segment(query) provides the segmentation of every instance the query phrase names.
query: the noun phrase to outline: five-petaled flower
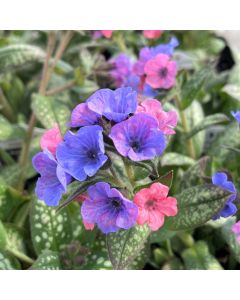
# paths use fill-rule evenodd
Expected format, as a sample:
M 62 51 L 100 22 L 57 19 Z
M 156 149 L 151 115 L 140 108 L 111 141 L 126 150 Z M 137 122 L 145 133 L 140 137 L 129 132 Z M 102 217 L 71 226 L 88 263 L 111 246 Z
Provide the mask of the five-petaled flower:
M 162 154 L 166 146 L 165 138 L 163 132 L 159 130 L 158 125 L 158 121 L 151 116 L 145 113 L 139 113 L 126 120 L 113 126 L 109 135 L 113 142 L 118 152 L 122 155 L 129 158 L 134 161 L 138 161 L 151 159 L 157 156 Z
M 161 183 L 154 183 L 148 188 L 144 188 L 135 194 L 134 199 L 134 203 L 136 203 L 138 207 L 138 214 L 137 223 L 141 225 L 146 224 L 154 231 L 158 230 L 159 228 L 163 226 L 165 216 L 175 216 L 177 213 L 177 200 L 172 197 L 168 197 L 169 188 Z
M 232 194 L 227 201 L 224 207 L 213 219 L 215 220 L 221 217 L 225 217 L 224 218 L 234 215 L 237 211 L 236 205 L 232 202 L 236 199 L 237 193 L 236 189 L 233 183 L 234 182 L 229 181 L 227 175 L 223 172 L 216 172 L 212 177 L 212 183 L 215 185 L 219 186 L 219 187 L 228 191 Z
M 147 99 L 138 105 L 137 112 L 144 112 L 150 115 L 155 118 L 158 122 L 158 126 L 161 131 L 168 135 L 176 134 L 174 133 L 176 132 L 172 129 L 177 126 L 177 114 L 175 111 L 165 112 L 162 107 L 160 102 L 158 100 L 154 99 Z
M 38 153 L 33 157 L 32 162 L 33 166 L 37 172 L 41 175 L 37 182 L 35 191 L 37 196 L 40 200 L 44 200 L 45 203 L 49 206 L 57 206 L 61 198 L 62 193 L 66 192 L 67 186 L 71 180 L 71 176 L 65 172 L 56 160 L 52 154 L 47 149 L 42 152 Z
M 99 182 L 94 185 L 88 188 L 88 199 L 84 201 L 81 208 L 81 212 L 83 220 L 86 224 L 91 224 L 95 223 L 100 229 L 103 233 L 117 232 L 120 229 L 128 229 L 135 225 L 138 213 L 138 209 L 136 205 L 131 201 L 126 198 L 115 188 L 111 188 L 109 184 L 104 182 Z
M 66 172 L 72 175 L 76 179 L 80 181 L 84 181 L 87 177 L 95 175 L 97 171 L 101 168 L 108 159 L 105 153 L 102 133 L 103 129 L 99 125 L 89 126 L 81 127 L 75 134 L 70 131 L 65 135 L 64 140 L 57 148 L 57 158 L 59 162 Z
M 151 87 L 156 88 L 168 89 L 174 86 L 175 84 L 175 79 L 177 72 L 177 67 L 176 62 L 171 60 L 169 56 L 165 54 L 158 54 L 157 56 L 147 61 L 145 65 L 144 70 L 146 74 L 146 81 Z
M 73 128 L 78 127 L 92 125 L 97 124 L 100 117 L 101 116 L 94 112 L 89 109 L 87 104 L 85 103 L 80 103 L 74 108 L 71 115 L 71 119 L 68 125 Z

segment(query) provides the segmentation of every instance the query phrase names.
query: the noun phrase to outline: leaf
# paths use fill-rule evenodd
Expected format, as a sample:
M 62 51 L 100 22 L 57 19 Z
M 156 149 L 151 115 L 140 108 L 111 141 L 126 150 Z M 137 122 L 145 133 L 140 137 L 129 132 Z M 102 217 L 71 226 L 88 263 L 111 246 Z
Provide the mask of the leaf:
M 29 62 L 34 62 L 32 61 L 41 62 L 44 60 L 45 54 L 43 50 L 41 48 L 34 46 L 30 45 L 18 44 L 16 45 L 11 45 L 4 47 L 0 49 L 0 68 L 1 72 L 3 72 L 23 65 Z
M 21 141 L 25 134 L 25 131 L 17 125 L 13 124 L 12 124 L 4 117 L 0 115 L 0 145 L 2 149 L 6 149 L 6 142 L 7 140 L 9 144 L 11 140 L 12 144 L 14 140 L 15 144 L 16 142 Z
M 240 263 L 240 245 L 236 238 L 235 234 L 232 232 L 231 228 L 234 223 L 235 225 L 236 219 L 237 218 L 232 218 L 228 220 L 227 220 L 225 224 L 222 226 L 221 231 L 222 236 L 225 241 L 228 245 L 230 249 L 231 252 L 236 260 Z
M 214 185 L 210 184 L 205 184 L 186 189 L 180 194 L 175 196 L 177 200 L 178 212 L 176 216 L 167 218 L 165 223 L 166 229 L 177 231 L 178 230 L 185 230 L 193 228 L 203 224 L 209 220 L 223 208 L 230 195 L 228 191 L 223 190 Z
M 222 91 L 228 95 L 236 100 L 240 101 L 240 86 L 235 84 L 226 84 L 222 89 Z
M 187 249 L 183 251 L 182 256 L 183 259 L 187 269 L 194 270 L 221 270 L 223 269 L 221 265 L 219 263 L 216 258 L 210 254 L 207 244 L 203 241 L 199 241 L 191 248 Z
M 129 267 L 136 258 L 141 250 L 146 246 L 146 242 L 150 234 L 150 230 L 147 225 L 141 226 L 137 225 L 129 230 L 121 230 L 117 232 L 108 234 L 106 239 L 107 243 L 108 254 L 114 269 L 128 269 Z
M 7 244 L 7 233 L 5 228 L 2 222 L 0 220 L 0 249 L 5 249 Z
M 229 119 L 226 115 L 219 113 L 217 114 L 215 114 L 205 117 L 201 122 L 194 126 L 194 127 L 186 136 L 187 139 L 190 138 L 199 132 L 211 126 L 227 122 L 229 121 Z
M 25 199 L 24 198 L 19 192 L 12 188 L 6 185 L 0 177 L 0 220 L 5 221 L 9 221 L 10 218 L 13 214 L 19 205 L 22 204 Z
M 182 191 L 190 187 L 200 184 L 200 179 L 204 174 L 204 170 L 205 172 L 206 165 L 209 161 L 209 157 L 205 156 L 206 157 L 203 157 L 199 160 L 193 165 L 189 167 L 189 168 L 183 175 L 181 181 L 179 185 L 180 189 L 180 191 Z
M 54 126 L 57 123 L 63 133 L 66 131 L 66 124 L 70 117 L 70 111 L 65 102 L 59 101 L 54 97 L 50 97 L 44 96 L 37 94 L 33 94 L 32 101 L 32 108 L 38 120 L 42 123 L 45 128 L 50 128 Z
M 35 250 L 37 254 L 41 254 L 45 250 L 59 251 L 67 244 L 72 240 L 72 232 L 71 219 L 67 208 L 57 213 L 55 208 L 46 206 L 43 201 L 35 199 L 32 204 L 32 207 L 30 213 L 30 217 L 31 233 L 33 245 Z
M 240 144 L 240 133 L 239 126 L 236 121 L 232 122 L 224 128 L 224 131 L 220 132 L 217 136 L 216 138 L 211 144 L 209 148 L 208 154 L 214 157 L 223 162 L 229 160 L 233 159 L 234 157 L 233 153 L 227 148 L 225 147 L 235 148 L 239 148 Z
M 5 251 L 0 251 L 0 270 L 17 270 L 21 268 L 19 261 L 13 257 Z
M 160 230 L 154 231 L 151 235 L 151 243 L 160 243 L 168 239 L 171 239 L 175 234 L 176 236 L 176 232 L 175 232 L 171 230 L 166 229 L 165 226 L 159 229 Z
M 40 255 L 31 267 L 30 269 L 33 270 L 59 270 L 61 269 L 61 265 L 59 257 L 59 253 L 47 250 L 40 254 Z
M 195 160 L 189 157 L 178 153 L 172 152 L 168 152 L 163 155 L 161 159 L 161 166 L 189 166 L 194 164 L 195 162 Z
M 169 187 L 169 189 L 171 188 L 173 177 L 173 172 L 172 170 L 170 171 L 166 174 L 162 176 L 161 176 L 155 180 L 152 181 L 146 184 L 137 186 L 134 190 L 134 194 L 140 190 L 144 188 L 149 188 L 153 183 L 157 183 L 158 182 Z
M 204 118 L 204 113 L 202 105 L 197 101 L 193 101 L 189 107 L 185 110 L 185 113 L 187 121 L 188 128 L 189 130 L 204 121 L 205 117 Z M 199 157 L 202 153 L 205 139 L 205 132 L 201 131 L 194 135 L 192 139 L 192 140 L 195 152 L 195 157 Z M 183 142 L 185 146 L 186 142 L 183 138 Z
M 182 96 L 181 109 L 183 110 L 190 106 L 192 102 L 196 99 L 204 84 L 210 75 L 209 69 L 205 68 L 206 69 L 200 69 L 202 70 L 195 72 L 192 76 L 191 74 L 191 79 L 190 79 L 183 85 L 182 89 L 182 93 L 181 98 Z

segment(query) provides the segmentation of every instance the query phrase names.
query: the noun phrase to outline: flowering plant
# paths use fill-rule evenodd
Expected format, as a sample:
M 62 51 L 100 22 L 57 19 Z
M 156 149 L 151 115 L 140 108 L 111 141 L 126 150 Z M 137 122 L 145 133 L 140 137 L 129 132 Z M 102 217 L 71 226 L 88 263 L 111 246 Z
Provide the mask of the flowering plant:
M 171 32 L 160 30 L 128 31 L 97 30 L 59 33 L 54 32 L 44 33 L 45 39 L 35 37 L 41 46 L 48 39 L 46 52 L 36 46 L 9 45 L 0 50 L 0 64 L 5 72 L 0 80 L 1 113 L 0 118 L 0 164 L 0 268 L 49 269 L 223 269 L 239 267 L 240 236 L 239 199 L 238 194 L 239 182 L 240 113 L 239 96 L 236 92 L 234 64 L 238 65 L 230 54 L 226 63 L 224 45 L 209 32 Z M 194 47 L 203 47 L 199 39 L 208 41 L 209 49 L 201 48 L 202 54 Z M 11 72 L 15 67 L 28 66 L 27 61 L 31 67 L 27 72 L 24 68 L 17 72 Z M 39 74 L 39 62 L 44 62 L 41 78 Z M 30 112 L 30 124 L 25 124 Z

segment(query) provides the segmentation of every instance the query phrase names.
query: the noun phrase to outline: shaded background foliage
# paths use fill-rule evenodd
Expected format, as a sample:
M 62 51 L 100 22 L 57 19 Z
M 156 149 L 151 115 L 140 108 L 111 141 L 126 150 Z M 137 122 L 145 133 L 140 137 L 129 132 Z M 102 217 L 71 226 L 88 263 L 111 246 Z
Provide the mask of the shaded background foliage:
M 46 96 L 38 94 L 42 65 L 45 59 L 48 32 L 40 31 L 0 31 L 0 269 L 113 269 L 203 269 L 240 269 L 240 249 L 230 228 L 238 216 L 217 221 L 210 221 L 215 204 L 209 204 L 211 190 L 204 191 L 207 195 L 193 201 L 188 196 L 198 194 L 196 186 L 209 183 L 210 175 L 219 170 L 229 172 L 234 180 L 236 187 L 240 187 L 238 164 L 239 160 L 240 132 L 238 126 L 231 116 L 229 111 L 240 109 L 240 53 L 233 43 L 220 32 L 202 31 L 167 31 L 156 41 L 147 41 L 143 36 L 141 31 L 116 31 L 111 39 L 93 39 L 91 31 L 78 31 L 74 32 L 69 44 L 53 70 Z M 135 59 L 143 46 L 167 42 L 173 34 L 179 39 L 180 45 L 173 55 L 179 66 L 178 85 L 179 102 L 175 104 L 175 89 L 158 97 L 167 109 L 177 110 L 180 119 L 175 136 L 171 138 L 167 150 L 158 163 L 159 178 L 170 171 L 175 175 L 171 179 L 171 193 L 177 197 L 181 214 L 174 221 L 170 220 L 159 230 L 150 235 L 147 227 L 135 227 L 131 234 L 123 231 L 116 234 L 109 234 L 107 238 L 95 229 L 89 232 L 84 229 L 79 212 L 79 203 L 75 201 L 58 213 L 55 209 L 46 206 L 35 198 L 34 191 L 37 175 L 31 165 L 31 157 L 40 150 L 39 140 L 44 130 L 58 123 L 63 133 L 72 109 L 99 88 L 114 88 L 113 81 L 109 73 L 111 66 L 108 60 L 123 51 Z M 21 151 L 26 135 L 32 110 L 37 119 L 25 164 L 21 165 Z M 139 168 L 135 175 L 141 185 L 149 181 L 149 174 L 144 168 Z M 217 212 L 227 196 L 219 193 L 214 199 Z M 184 111 L 188 128 L 183 127 L 181 115 Z M 195 207 L 205 213 L 193 218 Z M 57 41 L 61 41 L 66 32 L 58 32 Z M 184 227 L 181 218 L 189 221 Z M 191 140 L 192 152 L 188 149 Z M 188 188 L 189 194 L 184 194 Z M 129 242 L 122 246 L 125 240 Z

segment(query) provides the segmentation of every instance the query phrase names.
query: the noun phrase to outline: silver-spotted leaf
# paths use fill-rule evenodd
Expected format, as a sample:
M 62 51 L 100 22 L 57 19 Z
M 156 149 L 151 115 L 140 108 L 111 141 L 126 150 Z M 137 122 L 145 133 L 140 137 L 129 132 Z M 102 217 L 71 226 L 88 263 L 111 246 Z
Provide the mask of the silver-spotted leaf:
M 139 254 L 140 251 L 146 246 L 146 242 L 150 234 L 150 230 L 147 225 L 141 226 L 137 225 L 132 228 L 128 230 L 120 230 L 117 232 L 108 234 L 106 239 L 107 241 L 107 245 L 109 257 L 112 263 L 114 269 L 128 269 Z
M 61 269 L 61 265 L 59 257 L 59 254 L 56 252 L 51 251 L 47 250 L 48 251 L 45 251 L 41 254 L 39 256 L 30 269 L 33 270 L 57 270 Z
M 186 189 L 179 195 L 175 196 L 177 200 L 178 212 L 176 216 L 167 218 L 165 225 L 167 229 L 174 230 L 174 231 L 179 230 L 190 229 L 198 226 L 203 224 L 209 220 L 221 210 L 224 206 L 230 195 L 229 192 L 219 188 L 217 186 L 210 184 L 205 184 Z

